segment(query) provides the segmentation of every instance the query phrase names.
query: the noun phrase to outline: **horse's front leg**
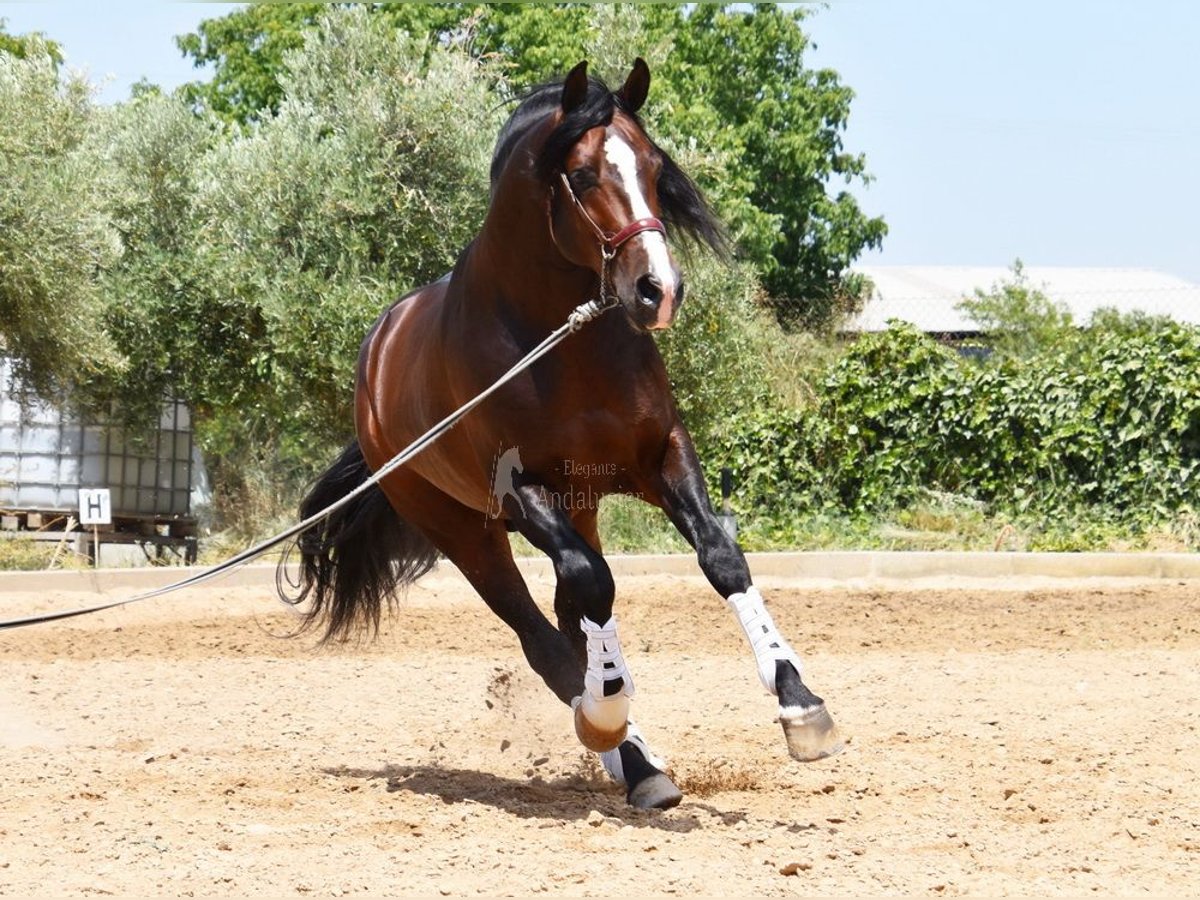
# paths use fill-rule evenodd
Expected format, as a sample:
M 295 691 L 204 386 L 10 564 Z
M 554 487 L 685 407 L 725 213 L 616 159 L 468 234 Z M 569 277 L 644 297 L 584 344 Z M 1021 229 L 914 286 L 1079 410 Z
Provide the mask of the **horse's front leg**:
M 552 559 L 557 581 L 556 604 L 561 616 L 564 593 L 571 598 L 571 606 L 583 613 L 576 626 L 582 631 L 586 650 L 586 669 L 581 693 L 574 702 L 576 731 L 582 743 L 591 750 L 602 752 L 616 748 L 626 737 L 629 703 L 634 694 L 634 685 L 624 658 L 612 612 L 615 588 L 611 573 L 603 557 L 586 542 L 573 526 L 568 515 L 554 503 L 554 497 L 540 485 L 529 483 L 516 487 L 515 494 L 506 499 L 505 508 L 518 531 Z
M 802 761 L 813 761 L 839 752 L 844 747 L 823 701 L 803 683 L 801 660 L 778 630 L 758 589 L 754 585 L 743 553 L 713 511 L 701 468 L 690 438 L 681 423 L 671 433 L 656 489 L 661 507 L 697 552 L 700 567 L 714 588 L 726 599 L 753 651 L 761 684 L 779 699 L 779 717 L 791 756 Z
M 576 732 L 584 746 L 600 754 L 603 766 L 615 780 L 627 787 L 629 801 L 633 806 L 667 808 L 677 804 L 682 796 L 629 718 L 630 701 L 634 694 L 634 686 L 619 641 L 613 607 L 615 588 L 609 568 L 601 555 L 592 517 L 584 521 L 586 537 L 540 485 L 528 484 L 517 487 L 514 496 L 507 499 L 504 507 L 520 533 L 552 559 L 557 579 L 555 605 L 560 631 L 568 636 L 583 661 L 585 673 L 580 693 L 572 702 Z

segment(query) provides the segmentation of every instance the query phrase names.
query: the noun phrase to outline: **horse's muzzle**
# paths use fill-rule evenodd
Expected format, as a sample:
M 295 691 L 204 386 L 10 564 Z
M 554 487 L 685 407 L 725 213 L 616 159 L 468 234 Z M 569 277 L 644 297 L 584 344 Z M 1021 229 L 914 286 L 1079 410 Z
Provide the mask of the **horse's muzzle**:
M 639 278 L 636 285 L 638 304 L 653 312 L 654 318 L 648 327 L 652 330 L 664 329 L 670 326 L 674 317 L 675 304 L 664 296 L 663 286 L 660 280 L 653 274 L 647 274 Z
M 667 286 L 653 273 L 647 273 L 636 280 L 635 287 L 635 299 L 633 303 L 624 304 L 631 321 L 642 331 L 665 330 L 671 326 L 683 297 L 683 281 L 677 277 L 673 285 Z

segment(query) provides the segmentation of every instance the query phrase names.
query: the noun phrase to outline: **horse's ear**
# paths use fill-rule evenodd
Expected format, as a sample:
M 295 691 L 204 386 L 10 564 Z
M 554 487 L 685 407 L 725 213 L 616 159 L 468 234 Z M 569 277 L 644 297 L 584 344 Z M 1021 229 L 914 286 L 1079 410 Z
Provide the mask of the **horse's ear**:
M 564 81 L 561 104 L 563 112 L 568 113 L 580 105 L 586 99 L 588 88 L 587 68 L 588 64 L 585 59 L 579 63 L 569 72 Z
M 635 113 L 642 107 L 648 95 L 650 83 L 650 71 L 648 66 L 642 58 L 636 58 L 631 71 L 624 84 L 618 93 L 625 106 L 630 112 Z

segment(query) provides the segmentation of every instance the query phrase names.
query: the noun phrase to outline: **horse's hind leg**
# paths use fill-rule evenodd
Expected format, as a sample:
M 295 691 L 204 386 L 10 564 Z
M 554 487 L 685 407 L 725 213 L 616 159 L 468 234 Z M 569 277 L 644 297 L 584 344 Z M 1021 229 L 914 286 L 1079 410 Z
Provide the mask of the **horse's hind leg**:
M 563 702 L 569 704 L 576 695 L 584 677 L 568 639 L 549 622 L 534 601 L 513 559 L 509 542 L 503 523 L 460 504 L 415 475 L 400 470 L 382 483 L 384 491 L 405 520 L 419 527 L 442 553 L 460 570 L 491 610 L 515 632 L 530 666 Z
M 652 485 L 652 492 L 678 529 L 697 551 L 700 567 L 714 588 L 726 599 L 753 650 L 761 684 L 779 699 L 779 716 L 791 756 L 809 762 L 841 751 L 843 744 L 823 701 L 803 683 L 801 661 L 779 632 L 751 576 L 744 555 L 713 512 L 700 465 L 687 433 L 680 424 L 672 433 L 660 476 Z
M 577 652 L 578 617 L 569 635 L 551 624 L 536 605 L 512 557 L 510 544 L 503 524 L 457 503 L 418 477 L 400 471 L 383 483 L 384 490 L 406 520 L 421 528 L 443 554 L 462 572 L 491 610 L 517 634 L 528 663 L 563 703 L 570 705 L 579 697 L 584 681 L 584 666 Z M 681 795 L 672 783 L 652 764 L 653 756 L 636 734 L 618 748 L 620 768 L 616 770 L 610 760 L 605 769 L 627 785 L 631 804 L 643 807 L 676 805 Z

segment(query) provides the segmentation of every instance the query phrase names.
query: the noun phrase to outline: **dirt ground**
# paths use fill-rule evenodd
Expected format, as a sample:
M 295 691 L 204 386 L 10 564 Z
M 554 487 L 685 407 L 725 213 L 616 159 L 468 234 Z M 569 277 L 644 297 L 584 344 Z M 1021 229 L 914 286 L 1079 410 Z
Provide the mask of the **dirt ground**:
M 1193 894 L 1200 883 L 1200 809 L 1195 772 L 1200 753 L 1200 602 L 1196 583 L 1010 588 L 836 588 L 763 580 L 774 617 L 806 661 L 806 676 L 851 741 L 843 754 L 811 765 L 792 762 L 739 630 L 717 596 L 698 578 L 619 579 L 618 617 L 637 688 L 634 715 L 686 794 L 673 811 L 633 811 L 574 738 L 569 714 L 527 669 L 516 644 L 457 578 L 442 571 L 417 586 L 376 643 L 321 650 L 309 639 L 282 639 L 294 621 L 265 588 L 209 587 L 67 622 L 0 633 L 0 895 L 492 895 L 1083 894 Z M 94 601 L 94 596 L 53 592 L 0 597 L 0 617 Z M 542 580 L 535 591 L 548 605 L 552 587 Z

